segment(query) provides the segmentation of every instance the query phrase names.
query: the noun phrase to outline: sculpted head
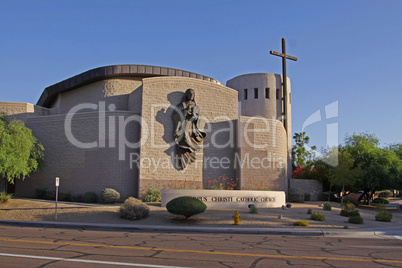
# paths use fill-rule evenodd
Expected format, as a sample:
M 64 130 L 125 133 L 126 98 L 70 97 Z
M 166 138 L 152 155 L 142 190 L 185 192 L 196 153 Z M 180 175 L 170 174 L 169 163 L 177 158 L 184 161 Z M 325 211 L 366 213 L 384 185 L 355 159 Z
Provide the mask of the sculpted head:
M 187 89 L 184 95 L 184 98 L 182 98 L 186 101 L 194 101 L 195 99 L 195 91 L 193 89 L 189 88 L 190 89 Z

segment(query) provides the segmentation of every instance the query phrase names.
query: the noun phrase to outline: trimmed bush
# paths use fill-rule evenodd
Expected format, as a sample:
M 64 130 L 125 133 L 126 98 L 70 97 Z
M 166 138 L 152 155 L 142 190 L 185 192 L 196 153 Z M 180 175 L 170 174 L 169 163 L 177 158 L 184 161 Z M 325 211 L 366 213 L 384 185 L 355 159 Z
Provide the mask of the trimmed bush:
M 97 197 L 96 193 L 92 192 L 88 192 L 84 193 L 84 194 L 82 198 L 82 202 L 87 203 L 96 203 L 97 199 Z
M 290 188 L 288 192 L 288 198 L 290 202 L 303 203 L 304 203 L 305 197 L 305 193 L 301 189 L 295 188 Z
M 309 226 L 309 222 L 306 220 L 296 220 L 293 224 L 296 226 Z
M 119 213 L 120 217 L 127 219 L 134 220 L 142 219 L 147 217 L 149 215 L 150 209 L 147 205 L 140 200 L 132 197 L 129 197 L 129 198 L 125 200 L 123 204 L 119 209 Z
M 325 219 L 325 215 L 324 215 L 320 212 L 312 212 L 310 219 L 316 221 L 324 221 Z
M 120 198 L 120 193 L 115 190 L 111 188 L 106 188 L 101 191 L 101 201 L 104 203 L 116 203 Z
M 253 205 L 251 205 L 249 209 L 249 213 L 256 214 L 258 214 L 258 208 Z
M 323 210 L 330 211 L 332 210 L 332 206 L 330 202 L 325 202 L 323 205 Z
M 347 217 L 354 216 L 360 216 L 360 214 L 358 210 L 356 210 L 355 205 L 351 203 L 346 203 L 345 205 L 344 203 L 344 208 L 341 210 L 340 215 L 343 216 Z
M 345 210 L 341 210 L 340 215 L 346 217 L 356 216 L 360 216 L 360 212 L 357 210 L 349 211 Z
M 171 213 L 177 215 L 181 215 L 185 217 L 187 219 L 192 216 L 198 214 L 199 214 L 205 211 L 207 207 L 207 205 L 198 199 L 194 197 L 184 196 L 180 197 L 178 197 L 173 199 L 166 204 L 166 209 Z
M 378 221 L 387 222 L 391 222 L 392 217 L 393 217 L 392 213 L 386 210 L 381 210 L 381 212 L 380 210 L 376 216 L 375 215 L 375 220 Z
M 377 197 L 379 198 L 375 198 L 373 202 L 374 203 L 385 204 L 389 204 L 390 202 L 387 198 L 381 197 Z
M 146 194 L 144 198 L 144 202 L 161 202 L 161 189 L 155 186 L 148 188 Z
M 363 218 L 359 215 L 353 215 L 355 216 L 351 216 L 348 218 L 348 222 L 350 223 L 357 224 L 363 224 L 364 222 Z

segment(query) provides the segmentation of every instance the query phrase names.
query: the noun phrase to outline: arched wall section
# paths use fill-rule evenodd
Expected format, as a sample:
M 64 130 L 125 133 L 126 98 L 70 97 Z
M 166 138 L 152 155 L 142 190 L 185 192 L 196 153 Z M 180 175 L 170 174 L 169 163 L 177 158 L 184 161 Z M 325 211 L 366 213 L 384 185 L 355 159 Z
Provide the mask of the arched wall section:
M 234 179 L 237 175 L 234 166 L 234 161 L 236 150 L 236 129 L 238 114 L 238 93 L 233 89 L 214 83 L 197 79 L 178 77 L 158 77 L 143 79 L 142 98 L 142 117 L 141 138 L 143 142 L 141 149 L 140 181 L 142 190 L 152 184 L 164 185 L 170 188 L 185 187 L 192 188 L 202 188 L 209 180 L 218 179 L 223 176 Z M 184 93 L 189 88 L 195 89 L 195 100 L 203 117 L 207 134 L 204 144 L 205 148 L 197 152 L 198 160 L 190 165 L 183 171 L 175 169 L 172 163 L 172 156 L 174 152 L 172 110 L 180 103 Z M 160 165 L 155 167 L 159 160 Z
M 85 103 L 98 104 L 100 102 L 105 102 L 105 107 L 108 108 L 110 104 L 114 104 L 115 110 L 128 110 L 129 94 L 134 91 L 142 85 L 142 78 L 134 77 L 127 78 L 122 77 L 116 78 L 107 79 L 91 83 L 82 87 L 58 94 L 55 102 L 52 106 L 52 108 L 56 108 L 59 114 L 67 114 L 74 106 Z

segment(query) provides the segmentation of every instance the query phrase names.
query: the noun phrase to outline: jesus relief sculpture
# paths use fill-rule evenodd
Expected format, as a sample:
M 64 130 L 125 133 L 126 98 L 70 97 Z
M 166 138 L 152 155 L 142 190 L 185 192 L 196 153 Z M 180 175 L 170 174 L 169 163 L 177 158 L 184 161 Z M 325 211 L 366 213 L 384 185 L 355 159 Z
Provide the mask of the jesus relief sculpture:
M 173 137 L 176 145 L 176 154 L 178 158 L 178 168 L 183 171 L 188 165 L 196 160 L 196 151 L 202 148 L 202 144 L 206 134 L 200 127 L 201 120 L 200 119 L 201 116 L 200 111 L 195 101 L 195 91 L 192 89 L 187 89 L 181 101 L 174 110 L 172 116 L 174 127 Z

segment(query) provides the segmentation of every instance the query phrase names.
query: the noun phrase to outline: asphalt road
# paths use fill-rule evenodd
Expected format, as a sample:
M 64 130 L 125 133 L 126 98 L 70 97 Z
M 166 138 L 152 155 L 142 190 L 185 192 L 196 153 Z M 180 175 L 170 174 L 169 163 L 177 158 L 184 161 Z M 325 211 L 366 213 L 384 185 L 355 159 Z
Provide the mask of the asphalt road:
M 386 238 L 359 238 L 310 236 L 292 236 L 248 234 L 228 234 L 143 232 L 97 231 L 70 229 L 64 229 L 0 226 L 0 267 L 157 267 L 281 267 L 285 266 L 310 267 L 402 267 L 402 238 L 395 236 L 390 236 Z

